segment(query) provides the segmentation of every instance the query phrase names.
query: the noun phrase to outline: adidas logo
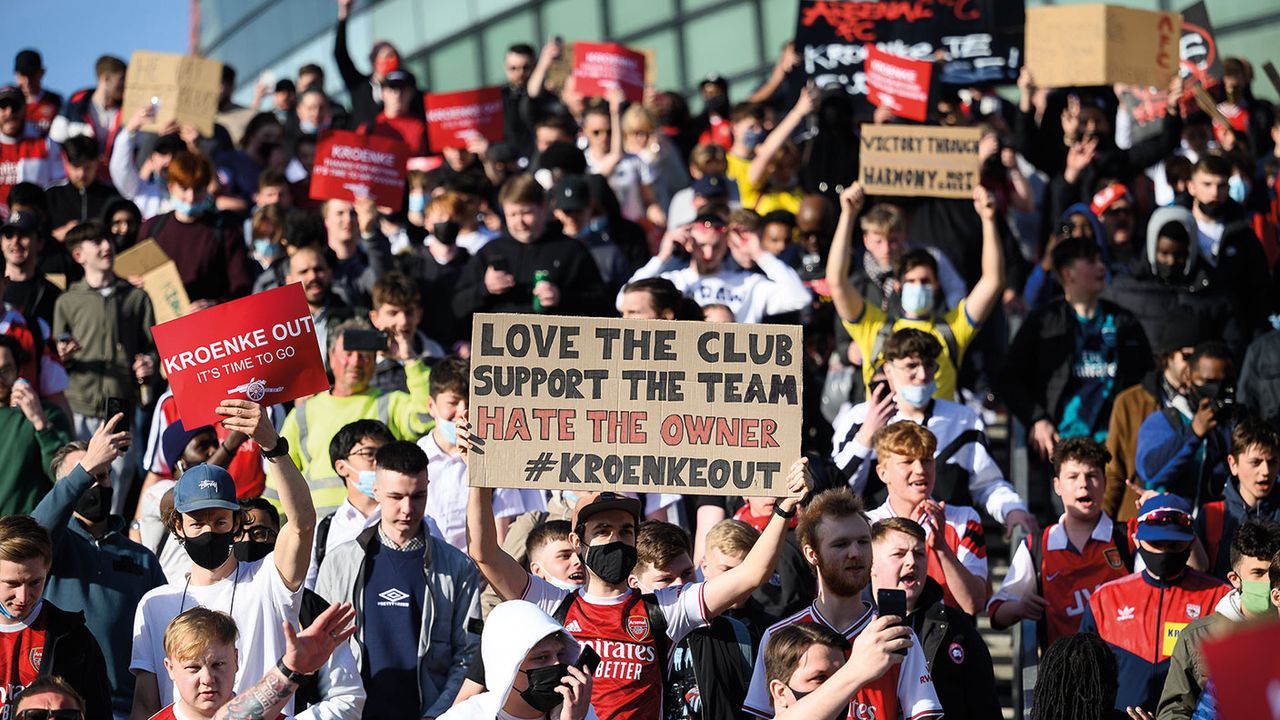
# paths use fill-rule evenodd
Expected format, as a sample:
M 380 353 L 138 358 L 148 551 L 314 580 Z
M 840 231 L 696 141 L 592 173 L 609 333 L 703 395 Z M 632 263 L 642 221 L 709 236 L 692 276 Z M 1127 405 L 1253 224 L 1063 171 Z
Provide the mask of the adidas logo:
M 577 633 L 582 632 L 581 626 L 575 618 L 569 622 L 566 626 L 566 630 L 571 633 Z

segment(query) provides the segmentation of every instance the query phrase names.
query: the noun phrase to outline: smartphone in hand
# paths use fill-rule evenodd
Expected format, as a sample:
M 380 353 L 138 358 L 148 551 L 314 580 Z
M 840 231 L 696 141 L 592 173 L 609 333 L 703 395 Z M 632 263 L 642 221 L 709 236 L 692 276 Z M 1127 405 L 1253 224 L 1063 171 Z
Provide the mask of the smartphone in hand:
M 878 590 L 876 599 L 878 616 L 892 615 L 903 619 L 904 624 L 907 615 L 906 598 L 906 591 L 899 589 L 883 588 Z M 907 655 L 907 649 L 894 652 L 901 655 Z

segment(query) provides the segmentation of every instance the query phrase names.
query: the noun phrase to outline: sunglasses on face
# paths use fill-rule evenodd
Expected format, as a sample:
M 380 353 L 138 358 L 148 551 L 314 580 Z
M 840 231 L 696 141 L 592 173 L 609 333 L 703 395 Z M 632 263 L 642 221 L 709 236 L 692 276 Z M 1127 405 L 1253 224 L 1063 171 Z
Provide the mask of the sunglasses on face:
M 55 710 L 43 709 L 29 709 L 19 712 L 16 716 L 17 720 L 83 720 L 84 716 L 82 711 L 73 709 L 59 709 Z
M 1138 520 L 1139 524 L 1144 524 L 1159 527 L 1169 526 L 1190 528 L 1192 524 L 1192 519 L 1187 513 L 1172 509 L 1157 509 L 1140 516 Z

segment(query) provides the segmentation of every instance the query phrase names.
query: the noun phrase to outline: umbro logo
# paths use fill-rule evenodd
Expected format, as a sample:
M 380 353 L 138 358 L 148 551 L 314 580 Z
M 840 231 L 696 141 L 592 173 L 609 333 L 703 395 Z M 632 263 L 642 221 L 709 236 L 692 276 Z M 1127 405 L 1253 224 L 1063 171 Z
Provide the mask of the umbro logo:
M 1135 616 L 1135 607 L 1131 606 L 1124 606 L 1119 609 L 1117 614 L 1116 621 L 1120 621 L 1133 620 Z
M 377 594 L 382 601 L 377 603 L 381 607 L 393 606 L 394 607 L 408 607 L 409 604 L 405 601 L 411 596 L 407 593 L 394 587 Z
M 568 632 L 573 633 L 577 633 L 582 632 L 582 628 L 576 619 L 574 619 L 567 624 L 565 628 Z

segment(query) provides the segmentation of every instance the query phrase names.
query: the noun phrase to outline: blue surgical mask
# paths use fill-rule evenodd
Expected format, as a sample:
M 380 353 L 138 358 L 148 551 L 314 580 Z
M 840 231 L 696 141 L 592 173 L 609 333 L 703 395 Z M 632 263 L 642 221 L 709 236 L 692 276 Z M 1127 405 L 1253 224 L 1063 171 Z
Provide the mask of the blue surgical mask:
M 421 193 L 411 193 L 408 197 L 408 208 L 409 212 L 420 213 L 424 213 L 427 205 L 427 199 L 425 195 Z
M 759 145 L 766 137 L 766 133 L 761 129 L 752 129 L 746 131 L 742 138 L 742 143 L 748 148 L 753 149 Z
M 1238 203 L 1243 203 L 1247 197 L 1248 189 L 1244 180 L 1242 177 L 1233 175 L 1228 180 L 1228 194 L 1230 198 Z
M 918 316 L 926 314 L 934 305 L 934 288 L 930 285 L 912 282 L 903 284 L 901 290 L 900 301 L 902 309 L 909 314 Z
M 171 204 L 172 208 L 175 213 L 190 217 L 194 214 L 194 206 L 190 203 L 175 198 L 171 198 Z
M 575 592 L 582 588 L 582 584 L 575 584 L 571 582 L 549 576 L 544 579 L 555 588 L 572 592 Z
M 898 396 L 903 399 L 906 403 L 917 409 L 924 408 L 933 396 L 936 391 L 936 382 L 932 379 L 924 385 L 907 385 L 903 386 L 898 389 Z
M 436 418 L 436 427 L 440 432 L 444 440 L 451 445 L 457 445 L 457 426 L 453 421 Z
M 376 477 L 376 471 L 370 470 L 363 470 L 358 472 L 358 477 L 356 485 L 358 490 L 369 498 L 374 498 L 374 484 Z
M 253 243 L 254 253 L 259 257 L 266 260 L 272 260 L 278 255 L 278 246 L 269 238 L 254 238 Z
M 1 602 L 0 605 L 0 615 L 7 619 L 12 620 L 17 620 L 4 606 Z

